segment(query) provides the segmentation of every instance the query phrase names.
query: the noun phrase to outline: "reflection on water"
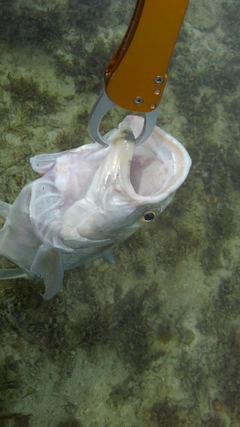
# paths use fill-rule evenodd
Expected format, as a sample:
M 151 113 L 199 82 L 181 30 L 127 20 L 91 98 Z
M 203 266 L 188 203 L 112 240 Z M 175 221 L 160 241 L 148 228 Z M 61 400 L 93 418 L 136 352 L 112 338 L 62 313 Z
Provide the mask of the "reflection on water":
M 0 354 L 1 426 L 82 427 L 122 426 L 126 427 L 159 426 L 169 427 L 192 426 L 224 427 L 240 425 L 240 362 L 239 211 L 239 25 L 240 11 L 237 0 L 220 1 L 192 0 L 172 60 L 158 124 L 181 141 L 187 148 L 193 160 L 191 173 L 171 204 L 158 220 L 143 229 L 115 250 L 116 260 L 114 266 L 101 259 L 67 273 L 63 289 L 53 300 L 46 302 L 39 295 L 39 285 L 22 280 L 2 282 L 0 287 L 1 341 Z M 80 1 L 9 0 L 1 2 L 0 15 L 1 82 L 0 89 L 1 200 L 12 203 L 22 187 L 36 177 L 29 164 L 29 159 L 33 154 L 65 150 L 88 142 L 87 123 L 89 112 L 101 89 L 103 70 L 123 37 L 135 1 Z M 113 128 L 124 113 L 116 109 L 109 114 L 106 125 Z M 1 257 L 1 267 L 11 266 L 7 260 Z

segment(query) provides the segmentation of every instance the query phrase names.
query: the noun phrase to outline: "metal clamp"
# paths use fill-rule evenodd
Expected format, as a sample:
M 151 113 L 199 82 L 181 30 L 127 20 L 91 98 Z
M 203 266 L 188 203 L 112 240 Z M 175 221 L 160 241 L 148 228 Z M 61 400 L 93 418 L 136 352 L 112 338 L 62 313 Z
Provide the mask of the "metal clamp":
M 108 146 L 109 144 L 100 133 L 99 128 L 100 123 L 105 114 L 113 107 L 116 105 L 107 95 L 104 89 L 95 104 L 90 114 L 89 121 L 88 129 L 90 134 L 94 141 L 99 143 L 104 146 Z M 158 115 L 160 108 L 160 103 L 155 109 L 150 112 L 144 113 L 144 124 L 141 132 L 136 138 L 136 145 L 143 143 L 151 134 L 155 125 L 156 125 Z

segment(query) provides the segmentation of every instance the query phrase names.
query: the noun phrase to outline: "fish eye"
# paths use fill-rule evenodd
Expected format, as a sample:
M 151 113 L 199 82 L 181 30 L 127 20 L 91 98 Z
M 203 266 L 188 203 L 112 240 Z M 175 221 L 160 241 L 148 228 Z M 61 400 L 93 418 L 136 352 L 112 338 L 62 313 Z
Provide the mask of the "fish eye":
M 152 211 L 150 211 L 146 213 L 141 217 L 141 221 L 144 222 L 148 222 L 152 221 L 155 217 L 155 213 Z

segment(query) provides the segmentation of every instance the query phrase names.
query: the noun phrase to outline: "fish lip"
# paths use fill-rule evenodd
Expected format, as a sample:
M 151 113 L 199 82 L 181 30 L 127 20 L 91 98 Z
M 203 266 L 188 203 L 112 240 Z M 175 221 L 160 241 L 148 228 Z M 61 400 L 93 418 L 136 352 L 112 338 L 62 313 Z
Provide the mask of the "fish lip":
M 131 183 L 130 178 L 131 165 L 135 146 L 135 139 L 132 131 L 128 124 L 124 123 L 119 125 L 119 128 L 110 132 L 108 137 L 109 145 L 105 150 L 107 150 L 105 157 L 100 165 L 98 170 L 95 175 L 86 196 L 89 200 L 92 199 L 96 201 L 96 205 L 103 209 L 105 209 L 111 197 L 120 193 L 128 194 L 129 197 L 134 199 L 136 198 L 136 194 Z

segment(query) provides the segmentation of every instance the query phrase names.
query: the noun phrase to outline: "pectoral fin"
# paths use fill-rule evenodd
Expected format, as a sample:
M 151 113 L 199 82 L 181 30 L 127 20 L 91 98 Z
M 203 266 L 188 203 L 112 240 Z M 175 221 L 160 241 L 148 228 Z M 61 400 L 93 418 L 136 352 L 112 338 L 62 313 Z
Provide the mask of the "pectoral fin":
M 5 217 L 7 217 L 9 215 L 12 205 L 2 201 L 0 201 L 0 214 Z
M 102 258 L 106 259 L 108 262 L 113 263 L 115 262 L 115 258 L 113 252 L 110 250 L 106 252 L 102 255 Z
M 56 161 L 56 159 L 62 155 L 62 153 L 53 153 L 51 154 L 43 154 L 37 155 L 34 157 L 30 158 L 30 162 L 33 169 L 34 170 L 39 173 L 45 173 L 53 167 Z
M 32 264 L 31 269 L 32 272 L 43 278 L 45 286 L 45 293 L 41 296 L 46 300 L 50 299 L 56 295 L 60 288 L 62 283 L 64 272 L 60 251 L 51 247 L 47 245 L 42 244 L 39 248 Z
M 13 269 L 1 269 L 0 272 L 0 280 L 7 280 L 19 278 L 23 278 L 28 279 L 28 275 L 22 270 L 17 268 Z

